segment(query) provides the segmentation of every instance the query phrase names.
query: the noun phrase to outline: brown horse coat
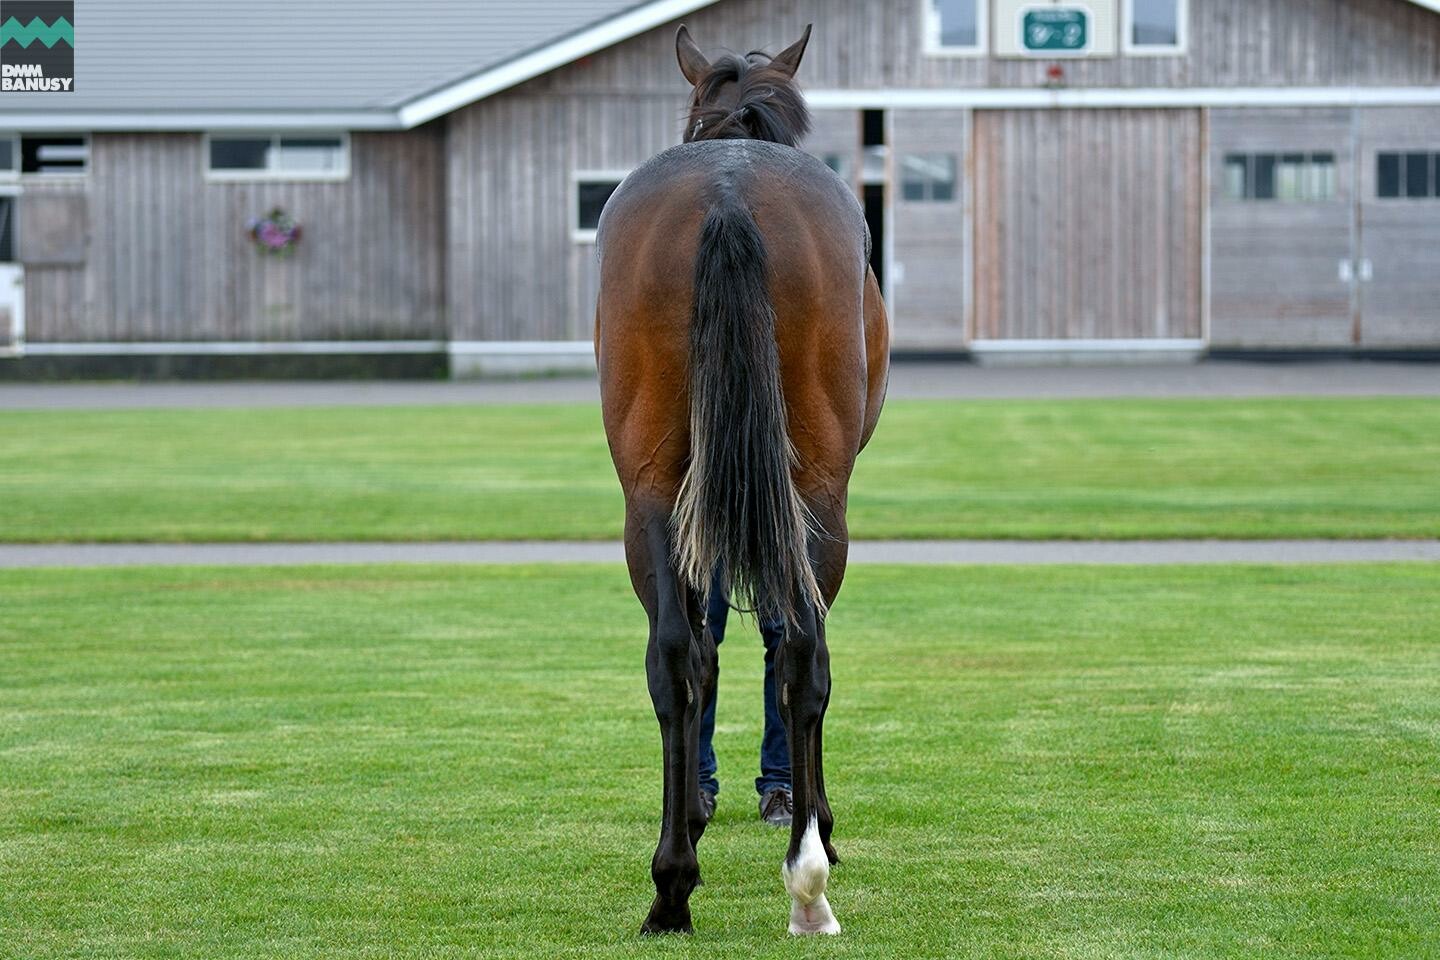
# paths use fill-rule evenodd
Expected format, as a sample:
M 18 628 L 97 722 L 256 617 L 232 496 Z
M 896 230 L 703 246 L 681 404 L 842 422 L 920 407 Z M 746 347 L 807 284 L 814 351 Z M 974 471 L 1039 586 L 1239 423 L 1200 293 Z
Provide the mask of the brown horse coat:
M 775 662 L 792 763 L 794 819 L 782 872 L 793 902 L 791 933 L 839 932 L 824 893 L 830 864 L 837 862 L 822 767 L 822 723 L 831 688 L 823 619 L 843 580 L 848 536 L 845 518 L 848 478 L 880 414 L 888 368 L 889 324 L 868 259 L 868 233 L 853 191 L 827 167 L 791 146 L 809 123 L 791 80 L 809 35 L 773 60 L 756 55 L 706 62 L 682 28 L 676 44 L 682 68 L 696 88 L 686 143 L 661 153 L 631 174 L 606 204 L 596 239 L 602 280 L 594 333 L 605 428 L 626 503 L 625 544 L 632 583 L 648 614 L 647 682 L 662 734 L 664 793 L 661 836 L 651 866 L 657 894 L 642 931 L 689 931 L 689 898 L 700 877 L 695 847 L 706 825 L 697 786 L 699 715 L 714 691 L 715 647 L 701 614 L 713 570 L 724 570 L 735 595 L 788 625 Z

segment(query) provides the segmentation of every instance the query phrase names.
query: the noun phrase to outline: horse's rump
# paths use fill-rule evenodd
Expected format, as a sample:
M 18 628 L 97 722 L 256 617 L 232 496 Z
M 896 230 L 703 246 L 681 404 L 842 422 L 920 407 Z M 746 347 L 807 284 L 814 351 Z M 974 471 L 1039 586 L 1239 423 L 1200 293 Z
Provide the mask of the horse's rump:
M 669 432 L 683 425 L 685 444 L 664 443 L 657 427 L 654 445 L 639 443 L 640 468 L 673 478 L 676 568 L 703 595 L 716 564 L 729 570 L 735 596 L 771 617 L 791 617 L 798 602 L 825 609 L 805 550 L 810 531 L 805 503 L 845 487 L 859 444 L 867 391 L 863 312 L 865 253 L 863 218 L 853 196 L 832 172 L 809 156 L 776 144 L 734 140 L 697 143 L 672 149 L 635 172 L 607 206 L 600 230 L 602 296 L 596 320 L 603 391 L 624 390 Z M 636 343 L 668 360 L 662 365 L 636 357 Z M 666 382 L 663 371 L 685 370 L 685 384 Z M 658 463 L 656 445 L 684 462 Z M 615 456 L 624 482 L 624 454 Z

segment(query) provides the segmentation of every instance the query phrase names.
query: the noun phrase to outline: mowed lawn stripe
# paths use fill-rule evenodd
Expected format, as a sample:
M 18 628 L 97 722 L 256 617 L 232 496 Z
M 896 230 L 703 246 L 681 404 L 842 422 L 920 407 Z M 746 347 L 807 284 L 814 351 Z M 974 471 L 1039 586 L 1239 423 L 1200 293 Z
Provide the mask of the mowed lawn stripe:
M 621 536 L 622 508 L 596 406 L 556 406 L 57 411 L 16 411 L 0 414 L 0 538 L 9 541 L 210 541 L 612 539 Z M 1319 538 L 1440 537 L 1440 398 L 1272 398 L 1264 399 L 896 401 L 890 404 L 854 478 L 850 507 L 851 535 L 858 538 Z
M 1435 829 L 1440 739 L 1440 569 L 1432 565 L 1206 568 L 866 568 L 854 570 L 828 624 L 836 686 L 826 727 L 827 771 L 842 858 L 830 894 L 846 933 L 823 944 L 786 942 L 779 868 L 785 839 L 756 822 L 752 785 L 760 718 L 760 644 L 751 627 L 735 628 L 722 649 L 719 814 L 700 847 L 705 884 L 695 895 L 696 940 L 643 943 L 635 934 L 650 898 L 648 866 L 659 818 L 659 741 L 644 682 L 644 619 L 621 567 L 417 567 L 5 571 L 0 580 L 0 957 L 647 957 L 701 951 L 705 956 L 968 957 L 1429 957 L 1440 943 L 1440 836 Z

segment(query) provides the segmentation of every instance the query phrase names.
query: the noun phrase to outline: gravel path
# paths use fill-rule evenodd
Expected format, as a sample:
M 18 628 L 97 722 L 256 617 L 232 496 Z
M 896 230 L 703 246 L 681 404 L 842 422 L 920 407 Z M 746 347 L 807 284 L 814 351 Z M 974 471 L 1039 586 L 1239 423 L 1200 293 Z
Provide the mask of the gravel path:
M 1081 366 L 1038 368 L 981 367 L 967 362 L 904 362 L 893 364 L 889 395 L 894 398 L 935 398 L 1110 397 L 1342 395 L 1440 395 L 1440 365 L 1416 362 L 1343 361 L 1291 363 L 1212 361 L 1181 365 Z M 419 381 L 126 382 L 35 384 L 0 383 L 0 409 L 85 409 L 291 406 L 440 405 L 598 402 L 598 388 L 593 376 L 543 379 L 463 382 Z
M 851 563 L 920 564 L 1121 564 L 1330 563 L 1400 561 L 1440 561 L 1440 540 L 1401 541 L 1397 540 L 1345 541 L 1317 540 L 1232 541 L 858 541 L 851 544 Z M 393 563 L 458 563 L 481 564 L 596 562 L 623 562 L 623 548 L 619 542 L 512 542 L 221 544 L 110 544 L 0 545 L 0 568 L 160 565 L 269 565 Z

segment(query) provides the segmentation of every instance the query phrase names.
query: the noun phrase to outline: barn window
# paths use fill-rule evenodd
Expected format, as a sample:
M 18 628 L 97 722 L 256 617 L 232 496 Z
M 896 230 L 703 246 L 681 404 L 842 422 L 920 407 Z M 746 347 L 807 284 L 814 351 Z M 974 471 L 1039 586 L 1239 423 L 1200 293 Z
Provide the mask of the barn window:
M 345 179 L 349 173 L 349 137 L 343 134 L 212 134 L 208 137 L 207 172 L 210 178 L 220 180 L 282 179 Z
M 1184 52 L 1186 40 L 1185 35 L 1187 15 L 1186 0 L 1125 0 L 1123 32 L 1126 51 L 1133 54 L 1178 54 Z
M 626 174 L 622 172 L 582 172 L 575 175 L 575 192 L 573 232 L 575 239 L 584 242 L 593 241 L 604 206 L 623 180 Z
M 1332 152 L 1226 154 L 1222 181 L 1225 197 L 1236 200 L 1322 201 L 1333 199 L 1336 191 L 1335 158 Z
M 983 51 L 984 11 L 987 4 L 977 0 L 926 0 L 922 5 L 925 17 L 924 32 L 927 52 L 934 54 L 956 53 L 963 54 L 975 54 Z
M 954 154 L 906 154 L 901 157 L 901 194 L 904 201 L 950 201 L 955 199 L 956 163 Z
M 849 158 L 839 153 L 826 153 L 822 155 L 818 155 L 818 159 L 843 179 L 851 180 L 851 164 Z
M 1424 152 L 1382 152 L 1377 155 L 1377 174 L 1376 193 L 1379 198 L 1425 198 L 1440 197 L 1440 153 Z
M 24 174 L 43 175 L 82 175 L 87 171 L 89 155 L 89 143 L 85 136 L 21 136 L 20 141 L 20 172 Z

